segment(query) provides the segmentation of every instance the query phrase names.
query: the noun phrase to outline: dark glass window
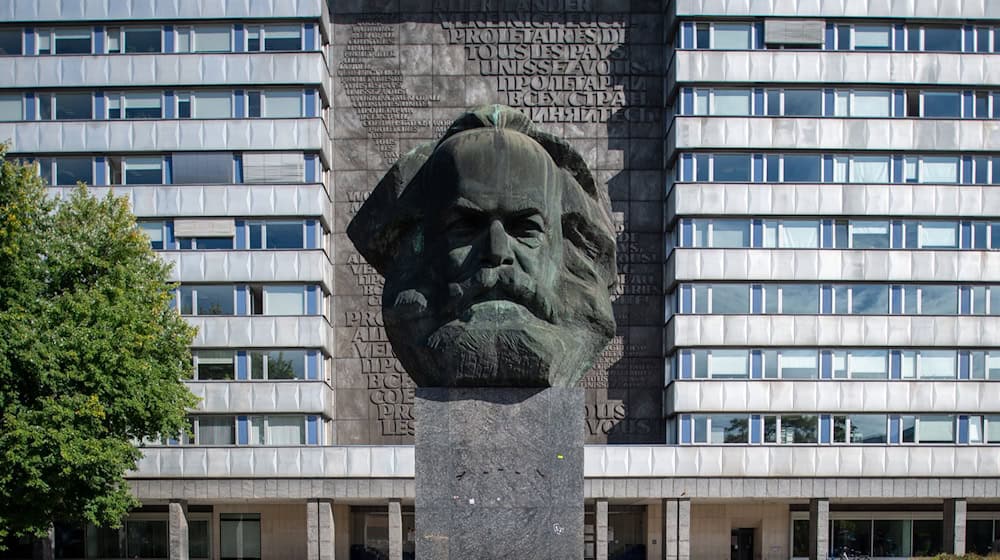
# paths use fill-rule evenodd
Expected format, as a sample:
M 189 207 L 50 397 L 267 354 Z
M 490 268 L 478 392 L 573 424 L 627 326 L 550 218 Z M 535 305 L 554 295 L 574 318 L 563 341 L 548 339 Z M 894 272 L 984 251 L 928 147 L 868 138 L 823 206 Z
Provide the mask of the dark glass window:
M 163 184 L 162 162 L 161 158 L 130 158 L 125 161 L 125 184 Z
M 258 91 L 251 91 L 247 93 L 248 103 L 248 117 L 261 117 L 261 93 Z
M 256 27 L 249 27 L 246 32 L 247 36 L 247 50 L 252 52 L 260 50 L 260 28 Z
M 276 249 L 297 249 L 304 248 L 304 240 L 303 227 L 301 222 L 268 222 L 266 226 L 266 247 Z
M 751 156 L 748 154 L 728 155 L 716 154 L 714 157 L 714 181 L 719 182 L 746 182 L 750 181 L 750 164 Z
M 277 26 L 264 28 L 264 51 L 295 51 L 302 50 L 301 30 L 300 26 Z
M 967 520 L 967 524 L 966 551 L 985 556 L 993 551 L 993 520 Z
M 850 415 L 851 425 L 850 443 L 861 444 L 875 444 L 887 442 L 887 417 L 884 415 Z
M 923 117 L 939 117 L 956 118 L 961 117 L 961 94 L 958 92 L 923 92 Z
M 22 30 L 19 28 L 15 29 L 4 29 L 0 30 L 0 55 L 19 55 L 23 54 L 22 47 Z
M 55 116 L 56 120 L 68 120 L 93 119 L 93 105 L 91 93 L 59 93 L 54 95 L 55 99 Z
M 792 557 L 808 557 L 809 553 L 809 521 L 806 519 L 797 519 L 793 521 L 793 534 Z
M 786 155 L 784 158 L 784 182 L 819 182 L 821 178 L 821 158 L 817 155 Z
M 696 48 L 701 49 L 706 49 L 710 48 L 710 26 L 707 24 L 697 24 L 696 29 Z
M 162 51 L 162 38 L 160 29 L 131 29 L 125 28 L 124 33 L 125 46 L 124 53 L 158 53 Z
M 924 29 L 924 40 L 923 51 L 947 51 L 960 52 L 962 49 L 962 31 L 961 27 L 928 27 Z
M 178 118 L 191 118 L 191 102 L 190 97 L 185 95 L 185 96 L 178 96 L 177 106 Z
M 55 54 L 89 54 L 92 52 L 91 47 L 91 33 L 89 29 L 57 29 L 54 33 L 54 49 Z
M 787 116 L 822 116 L 822 92 L 819 90 L 785 90 L 784 94 L 785 98 L 785 109 L 784 114 Z
M 926 557 L 938 555 L 942 550 L 943 534 L 943 522 L 940 520 L 913 520 L 913 546 L 912 555 L 916 557 Z
M 781 435 L 779 443 L 788 444 L 812 444 L 817 443 L 818 421 L 818 417 L 814 415 L 785 415 L 781 417 Z
M 198 361 L 196 378 L 199 380 L 231 380 L 235 379 L 234 352 L 229 350 L 203 350 L 198 352 Z
M 82 525 L 56 522 L 54 529 L 54 553 L 55 558 L 85 558 L 85 531 Z
M 864 520 L 833 520 L 832 525 L 833 530 L 832 539 L 834 556 L 840 557 L 846 553 L 846 557 L 867 556 L 871 555 L 871 538 L 872 522 L 869 518 Z
M 130 520 L 126 524 L 128 557 L 139 558 L 165 558 L 169 556 L 167 520 Z
M 779 90 L 768 90 L 767 97 L 766 114 L 769 116 L 778 116 L 781 114 L 780 105 L 781 99 Z
M 230 286 L 199 286 L 197 289 L 197 315 L 230 315 L 234 314 L 234 305 L 233 288 Z
M 56 185 L 74 185 L 79 181 L 89 184 L 93 183 L 92 159 L 88 157 L 67 157 L 56 159 Z

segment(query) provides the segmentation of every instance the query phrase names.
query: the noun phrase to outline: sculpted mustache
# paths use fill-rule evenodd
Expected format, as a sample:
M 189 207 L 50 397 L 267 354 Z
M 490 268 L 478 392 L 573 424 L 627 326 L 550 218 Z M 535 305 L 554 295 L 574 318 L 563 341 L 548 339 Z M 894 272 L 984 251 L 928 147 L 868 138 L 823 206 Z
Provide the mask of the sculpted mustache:
M 449 314 L 459 312 L 477 302 L 497 299 L 508 300 L 523 305 L 542 320 L 552 321 L 553 315 L 551 307 L 537 291 L 537 285 L 532 277 L 521 271 L 511 267 L 483 268 L 464 281 L 448 284 L 449 294 L 444 310 Z

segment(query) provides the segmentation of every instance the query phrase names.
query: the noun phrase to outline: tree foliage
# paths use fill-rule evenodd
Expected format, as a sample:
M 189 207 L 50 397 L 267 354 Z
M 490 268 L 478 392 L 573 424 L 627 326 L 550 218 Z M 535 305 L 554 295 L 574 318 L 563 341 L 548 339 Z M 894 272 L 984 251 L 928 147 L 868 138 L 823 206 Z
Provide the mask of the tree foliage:
M 33 168 L 4 160 L 5 148 L 0 144 L 0 410 L 0 543 L 8 536 L 43 534 L 54 520 L 84 520 L 100 525 L 117 525 L 137 503 L 123 477 L 142 455 L 133 443 L 162 434 L 177 434 L 185 429 L 185 410 L 197 401 L 181 381 L 192 373 L 189 347 L 195 332 L 169 305 L 168 266 L 158 259 L 139 230 L 124 197 L 94 198 L 82 185 L 66 198 L 51 201 Z

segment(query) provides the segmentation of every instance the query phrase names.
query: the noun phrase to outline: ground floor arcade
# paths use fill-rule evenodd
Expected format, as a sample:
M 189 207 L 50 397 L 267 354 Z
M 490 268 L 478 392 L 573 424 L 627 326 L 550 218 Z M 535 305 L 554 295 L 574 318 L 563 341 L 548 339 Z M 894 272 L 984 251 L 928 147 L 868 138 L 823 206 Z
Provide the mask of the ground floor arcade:
M 944 499 L 778 499 L 762 498 L 732 500 L 701 498 L 596 498 L 587 500 L 585 511 L 585 558 L 599 560 L 681 560 L 692 559 L 769 560 L 816 557 L 867 556 L 874 558 L 930 557 L 942 552 L 985 554 L 997 550 L 1000 533 L 1000 500 L 952 498 Z M 149 500 L 117 529 L 57 524 L 48 542 L 12 548 L 0 557 L 78 559 L 147 558 L 217 560 L 240 559 L 379 560 L 412 560 L 415 536 L 412 500 L 407 498 L 374 500 L 362 498 L 287 500 L 275 497 L 239 502 L 228 500 Z

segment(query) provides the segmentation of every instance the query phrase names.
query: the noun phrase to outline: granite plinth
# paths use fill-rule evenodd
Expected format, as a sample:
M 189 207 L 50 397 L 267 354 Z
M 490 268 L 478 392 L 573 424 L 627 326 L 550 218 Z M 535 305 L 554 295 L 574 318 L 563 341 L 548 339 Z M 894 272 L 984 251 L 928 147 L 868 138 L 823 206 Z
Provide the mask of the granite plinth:
M 515 388 L 481 388 L 459 389 L 417 388 L 415 401 L 416 433 L 415 511 L 416 557 L 422 560 L 516 559 L 577 560 L 583 559 L 583 462 L 584 420 L 580 413 L 584 405 L 584 390 L 573 388 L 527 389 Z

